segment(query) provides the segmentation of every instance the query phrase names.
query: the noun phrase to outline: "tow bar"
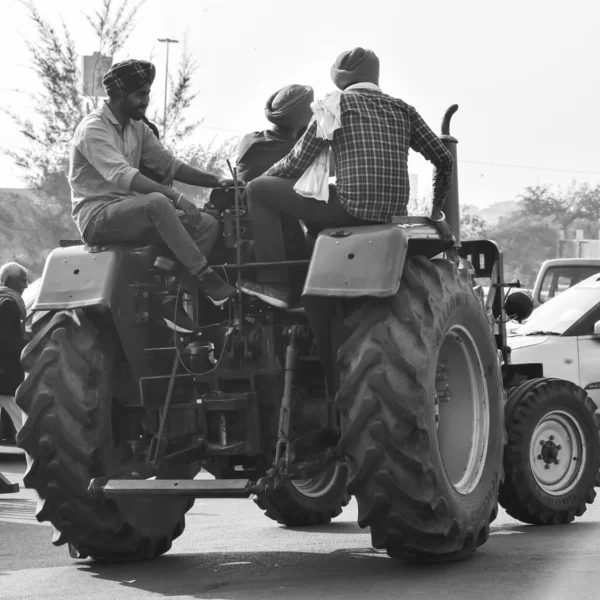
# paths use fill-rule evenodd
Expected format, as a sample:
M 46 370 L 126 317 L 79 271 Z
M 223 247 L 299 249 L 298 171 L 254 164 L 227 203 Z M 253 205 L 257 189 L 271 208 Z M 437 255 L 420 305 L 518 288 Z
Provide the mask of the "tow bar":
M 114 498 L 139 495 L 150 496 L 172 496 L 198 498 L 247 498 L 256 492 L 256 488 L 249 479 L 198 480 L 160 479 L 155 480 L 137 479 L 114 479 L 107 481 L 104 485 L 97 486 L 94 492 L 102 494 L 105 498 Z

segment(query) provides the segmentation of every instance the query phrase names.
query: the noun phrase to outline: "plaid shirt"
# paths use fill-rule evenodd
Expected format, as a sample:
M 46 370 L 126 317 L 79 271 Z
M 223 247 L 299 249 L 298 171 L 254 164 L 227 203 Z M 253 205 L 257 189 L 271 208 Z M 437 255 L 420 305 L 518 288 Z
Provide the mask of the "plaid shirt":
M 342 204 L 349 214 L 367 221 L 388 222 L 392 216 L 406 214 L 410 188 L 407 161 L 409 148 L 419 152 L 435 166 L 433 182 L 434 194 L 433 205 L 441 208 L 450 187 L 453 162 L 451 154 L 414 108 L 406 103 L 375 90 L 361 89 L 341 93 L 341 127 L 335 131 L 331 145 L 336 168 L 337 192 Z M 306 132 L 287 156 L 271 167 L 265 175 L 289 178 L 299 178 L 313 162 L 328 141 L 316 137 L 317 125 L 314 119 Z

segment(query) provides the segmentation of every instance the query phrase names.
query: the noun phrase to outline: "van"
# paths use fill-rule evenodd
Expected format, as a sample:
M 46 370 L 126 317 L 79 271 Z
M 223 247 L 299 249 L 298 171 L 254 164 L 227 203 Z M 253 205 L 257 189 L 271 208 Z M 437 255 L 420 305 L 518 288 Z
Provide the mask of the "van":
M 533 298 L 534 306 L 538 306 L 576 284 L 593 275 L 600 272 L 600 258 L 559 258 L 545 261 L 541 266 L 535 281 L 533 293 Z

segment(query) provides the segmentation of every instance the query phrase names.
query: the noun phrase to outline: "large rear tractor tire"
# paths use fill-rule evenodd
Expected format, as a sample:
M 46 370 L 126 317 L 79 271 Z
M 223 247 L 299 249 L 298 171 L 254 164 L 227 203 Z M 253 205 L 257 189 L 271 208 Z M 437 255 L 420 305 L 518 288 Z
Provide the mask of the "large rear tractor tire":
M 394 558 L 429 561 L 457 559 L 472 552 L 488 539 L 490 523 L 497 513 L 497 495 L 502 476 L 502 456 L 504 441 L 504 398 L 499 361 L 491 323 L 485 311 L 481 295 L 472 288 L 466 270 L 458 270 L 452 262 L 418 257 L 406 261 L 399 291 L 394 297 L 364 300 L 347 311 L 346 325 L 351 334 L 339 350 L 340 388 L 335 400 L 342 419 L 341 450 L 345 453 L 349 471 L 348 491 L 358 500 L 360 527 L 370 526 L 373 546 L 387 551 Z
M 28 466 L 24 480 L 26 487 L 35 489 L 38 495 L 37 518 L 40 522 L 49 521 L 54 528 L 53 545 L 68 544 L 73 558 L 91 558 L 104 561 L 119 561 L 147 559 L 166 553 L 185 527 L 185 513 L 194 503 L 187 499 L 160 499 L 145 497 L 116 501 L 93 497 L 88 492 L 89 480 L 119 472 L 132 460 L 131 449 L 114 438 L 112 385 L 115 369 L 117 343 L 115 331 L 94 309 L 78 309 L 50 313 L 34 324 L 34 337 L 26 347 L 22 357 L 26 378 L 17 391 L 16 402 L 26 415 L 26 420 L 17 437 L 17 444 L 26 451 Z
M 600 416 L 595 413 L 596 406 L 583 389 L 569 381 L 539 378 L 524 383 L 510 390 L 506 414 L 506 424 L 508 439 L 504 455 L 505 480 L 500 488 L 499 501 L 508 514 L 514 518 L 529 524 L 567 524 L 583 514 L 596 495 L 594 488 L 600 466 Z

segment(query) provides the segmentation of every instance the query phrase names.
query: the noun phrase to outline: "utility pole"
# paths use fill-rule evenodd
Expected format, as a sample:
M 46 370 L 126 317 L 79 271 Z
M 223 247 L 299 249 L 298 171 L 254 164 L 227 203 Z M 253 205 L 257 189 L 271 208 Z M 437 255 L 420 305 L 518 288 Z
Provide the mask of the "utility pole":
M 168 38 L 157 38 L 159 42 L 165 43 L 167 44 L 166 57 L 165 79 L 164 100 L 163 125 L 163 136 L 162 143 L 165 144 L 166 130 L 166 123 L 167 101 L 168 74 L 169 68 L 169 48 L 171 43 L 179 43 L 179 40 Z

